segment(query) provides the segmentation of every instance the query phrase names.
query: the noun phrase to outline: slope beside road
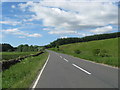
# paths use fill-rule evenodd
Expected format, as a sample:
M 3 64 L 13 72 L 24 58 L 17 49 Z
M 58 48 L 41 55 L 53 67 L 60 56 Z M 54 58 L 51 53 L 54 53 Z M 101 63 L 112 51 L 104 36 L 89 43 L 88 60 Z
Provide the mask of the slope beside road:
M 94 63 L 77 58 L 67 55 L 59 53 L 54 52 L 52 51 L 48 51 L 50 54 L 47 62 L 39 76 L 39 78 L 37 78 L 36 85 L 35 83 L 34 88 L 118 88 L 118 70 L 119 69 L 106 66 L 99 64 Z

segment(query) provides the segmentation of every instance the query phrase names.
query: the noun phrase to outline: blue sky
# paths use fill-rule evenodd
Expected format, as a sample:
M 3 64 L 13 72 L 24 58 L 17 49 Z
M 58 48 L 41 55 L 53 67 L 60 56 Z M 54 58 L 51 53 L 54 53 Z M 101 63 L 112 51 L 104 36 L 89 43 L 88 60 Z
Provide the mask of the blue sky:
M 118 22 L 117 23 L 118 11 L 117 13 L 118 8 L 116 3 L 110 2 L 102 3 L 104 2 L 99 2 L 91 1 L 87 0 L 86 2 L 77 2 L 65 0 L 62 0 L 62 2 L 59 2 L 55 0 L 52 0 L 52 2 L 48 0 L 43 0 L 39 2 L 2 2 L 2 19 L 0 22 L 2 26 L 2 35 L 0 38 L 2 38 L 2 43 L 8 43 L 14 46 L 17 46 L 21 44 L 38 45 L 45 45 L 50 43 L 58 38 L 77 37 L 82 37 L 90 35 L 106 33 L 117 32 Z

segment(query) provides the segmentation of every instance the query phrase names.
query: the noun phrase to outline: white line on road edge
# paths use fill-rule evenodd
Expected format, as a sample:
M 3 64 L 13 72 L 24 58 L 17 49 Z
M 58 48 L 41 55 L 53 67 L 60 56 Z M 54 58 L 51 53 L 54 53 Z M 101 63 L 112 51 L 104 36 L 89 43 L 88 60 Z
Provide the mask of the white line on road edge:
M 61 58 L 63 57 L 61 56 L 60 56 Z
M 34 89 L 35 88 L 41 76 L 44 69 L 47 64 L 50 57 L 50 53 L 49 55 L 46 62 L 45 63 L 43 67 L 40 72 L 39 77 L 38 75 L 37 79 L 34 84 L 32 88 L 33 88 L 33 89 L 34 90 Z
M 64 58 L 65 61 L 68 62 L 68 60 Z
M 81 70 L 90 75 L 91 73 L 87 71 L 84 69 L 83 69 L 80 67 L 74 64 L 72 64 L 72 65 Z

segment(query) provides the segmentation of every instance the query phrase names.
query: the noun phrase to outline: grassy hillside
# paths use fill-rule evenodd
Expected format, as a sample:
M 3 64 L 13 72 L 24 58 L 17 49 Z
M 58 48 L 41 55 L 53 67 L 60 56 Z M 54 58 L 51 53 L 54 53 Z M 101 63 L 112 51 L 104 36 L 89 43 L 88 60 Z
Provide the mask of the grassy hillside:
M 120 37 L 120 32 L 116 32 L 114 33 L 110 33 L 102 34 L 98 34 L 89 36 L 81 37 L 82 38 L 75 37 L 63 38 L 59 38 L 56 40 L 45 46 L 43 47 L 48 48 L 53 48 L 58 46 L 61 45 L 69 44 L 74 43 L 86 42 L 90 41 L 101 40 L 107 39 Z
M 102 63 L 114 66 L 118 66 L 118 39 L 120 39 L 120 38 L 112 38 L 114 39 L 109 39 L 94 41 L 87 42 L 77 43 L 69 44 L 60 46 L 56 48 L 49 48 L 52 50 L 63 53 L 71 55 L 77 57 L 89 60 L 94 61 L 98 63 Z

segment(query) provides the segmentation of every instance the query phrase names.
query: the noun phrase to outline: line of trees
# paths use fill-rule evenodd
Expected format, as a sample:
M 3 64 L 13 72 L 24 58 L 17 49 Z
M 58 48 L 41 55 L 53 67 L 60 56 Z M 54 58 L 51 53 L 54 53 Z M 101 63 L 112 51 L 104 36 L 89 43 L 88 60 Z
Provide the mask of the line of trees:
M 59 45 L 70 44 L 71 43 L 84 42 L 92 41 L 96 40 L 100 40 L 113 38 L 120 37 L 120 32 L 115 32 L 117 33 L 102 34 L 89 36 L 84 37 L 80 38 L 61 38 L 56 40 L 45 46 L 45 48 L 59 47 Z
M 0 50 L 0 51 L 5 52 L 10 52 L 14 51 L 19 52 L 27 52 L 34 51 L 38 51 L 42 50 L 42 47 L 40 46 L 34 45 L 36 46 L 31 45 L 29 46 L 28 44 L 22 45 L 17 46 L 19 47 L 14 47 L 9 44 L 3 43 L 5 44 L 0 44 L 1 49 Z
M 16 50 L 16 51 L 21 52 L 36 51 L 40 51 L 41 49 L 41 47 L 39 46 L 34 46 L 32 45 L 30 46 L 26 44 L 24 45 L 19 45 Z

